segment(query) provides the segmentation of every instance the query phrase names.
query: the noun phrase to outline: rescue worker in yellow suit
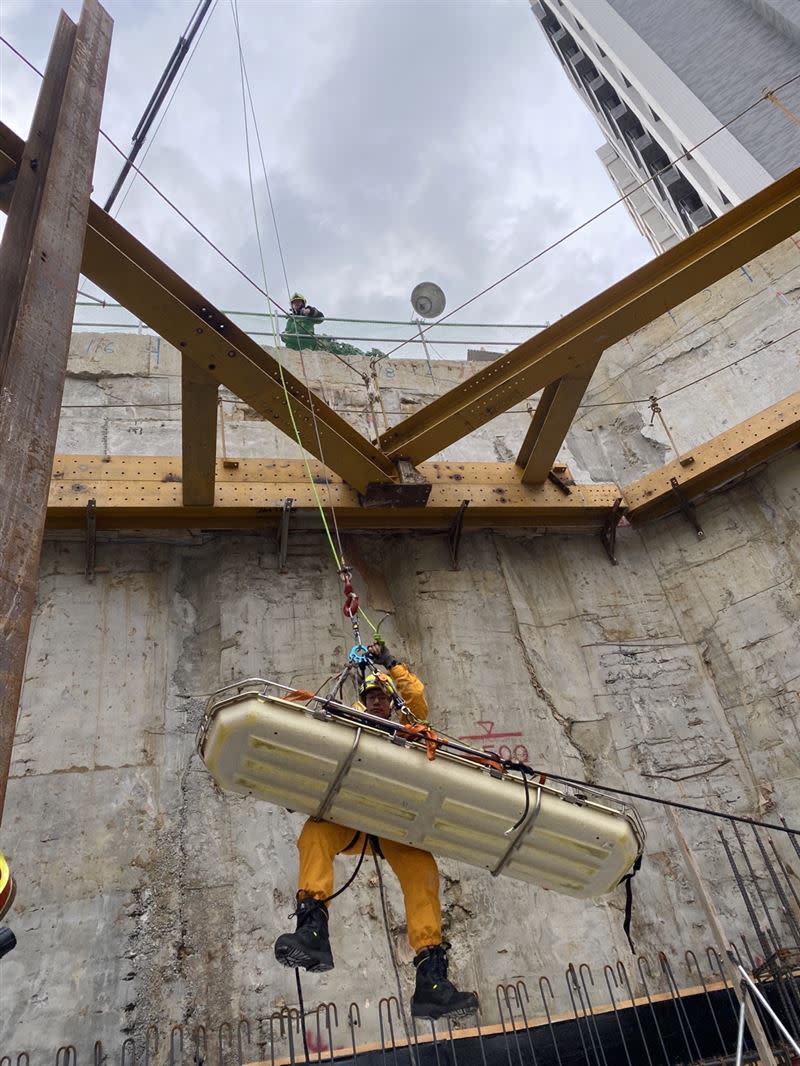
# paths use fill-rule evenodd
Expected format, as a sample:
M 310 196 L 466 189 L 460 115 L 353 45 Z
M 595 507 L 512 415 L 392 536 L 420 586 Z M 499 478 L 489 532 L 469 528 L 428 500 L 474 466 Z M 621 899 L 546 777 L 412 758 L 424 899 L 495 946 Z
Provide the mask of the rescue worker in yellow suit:
M 409 942 L 415 952 L 416 984 L 411 1003 L 413 1017 L 434 1018 L 471 1014 L 479 1008 L 475 993 L 461 992 L 447 979 L 449 944 L 442 941 L 439 875 L 435 858 L 428 852 L 383 838 L 371 838 L 366 846 L 377 847 L 397 876 L 404 895 Z M 295 932 L 279 936 L 275 945 L 276 958 L 284 965 L 319 972 L 332 969 L 334 964 L 329 939 L 327 902 L 334 889 L 334 857 L 338 854 L 361 854 L 365 843 L 363 834 L 341 825 L 308 819 L 298 839 L 299 869 Z M 383 643 L 370 645 L 368 650 L 373 662 L 386 668 L 388 673 L 367 673 L 359 694 L 367 713 L 388 720 L 393 710 L 392 689 L 396 686 L 409 709 L 418 720 L 427 721 L 428 707 L 422 682 L 392 655 Z

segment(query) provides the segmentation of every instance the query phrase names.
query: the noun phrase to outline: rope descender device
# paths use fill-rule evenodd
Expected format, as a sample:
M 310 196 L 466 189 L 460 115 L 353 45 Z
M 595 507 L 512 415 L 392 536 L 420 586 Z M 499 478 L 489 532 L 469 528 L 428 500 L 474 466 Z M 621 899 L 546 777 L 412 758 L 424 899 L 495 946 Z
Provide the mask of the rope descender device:
M 372 661 L 366 646 L 360 643 L 356 643 L 351 649 L 348 655 L 348 661 L 353 665 L 360 667 L 365 667 L 371 665 Z

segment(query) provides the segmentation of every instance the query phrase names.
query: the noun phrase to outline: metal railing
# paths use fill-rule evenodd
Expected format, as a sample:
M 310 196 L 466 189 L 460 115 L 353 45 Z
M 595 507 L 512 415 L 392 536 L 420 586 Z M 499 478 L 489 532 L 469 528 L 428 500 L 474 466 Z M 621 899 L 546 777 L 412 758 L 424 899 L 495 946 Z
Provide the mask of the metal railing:
M 458 350 L 453 352 L 452 358 L 463 359 L 468 348 L 511 349 L 530 337 L 533 333 L 546 327 L 547 323 L 523 324 L 445 322 L 439 323 L 425 323 L 426 332 L 424 340 L 419 333 L 419 323 L 413 319 L 406 321 L 363 318 L 327 317 L 317 328 L 317 337 L 347 344 L 367 345 L 372 348 L 382 345 L 394 345 L 401 341 L 408 341 L 410 345 L 428 347 L 433 350 L 432 358 L 442 358 L 436 350 L 442 344 Z M 151 330 L 121 305 L 92 299 L 77 301 L 73 329 L 102 331 L 121 330 L 150 334 Z M 265 312 L 233 310 L 222 312 L 252 337 L 260 340 L 273 338 L 273 331 L 269 326 L 270 316 Z M 481 334 L 478 340 L 470 336 L 470 332 L 486 330 L 500 331 L 496 336 Z M 412 358 L 419 357 L 419 352 L 413 347 L 403 355 Z M 285 315 L 276 312 L 280 332 Z M 366 329 L 331 328 L 331 324 L 344 327 L 362 326 Z

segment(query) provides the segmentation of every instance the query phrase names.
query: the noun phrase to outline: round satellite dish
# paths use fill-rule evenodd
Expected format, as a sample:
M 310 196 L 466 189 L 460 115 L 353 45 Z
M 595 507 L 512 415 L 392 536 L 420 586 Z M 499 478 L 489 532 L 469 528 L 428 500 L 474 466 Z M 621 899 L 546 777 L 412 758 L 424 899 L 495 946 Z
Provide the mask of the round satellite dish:
M 436 284 L 432 282 L 421 282 L 415 286 L 411 294 L 411 304 L 418 315 L 429 319 L 438 317 L 445 310 L 446 300 L 443 290 Z

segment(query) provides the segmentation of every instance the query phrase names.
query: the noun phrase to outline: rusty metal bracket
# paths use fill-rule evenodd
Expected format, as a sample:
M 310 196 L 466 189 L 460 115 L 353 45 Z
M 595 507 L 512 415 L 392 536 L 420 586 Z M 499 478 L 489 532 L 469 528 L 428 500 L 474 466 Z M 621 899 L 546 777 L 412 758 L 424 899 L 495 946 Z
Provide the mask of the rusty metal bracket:
M 400 459 L 395 463 L 400 479 L 396 482 L 370 482 L 367 486 L 366 492 L 361 498 L 363 507 L 425 507 L 431 492 L 432 485 L 416 468 L 409 460 Z
M 697 534 L 698 539 L 703 539 L 705 534 L 698 521 L 694 503 L 685 496 L 678 482 L 677 478 L 673 477 L 670 480 L 670 485 L 673 493 L 678 501 L 680 509 L 689 523 L 693 526 Z
M 278 558 L 279 572 L 285 573 L 287 569 L 287 559 L 288 549 L 289 527 L 290 518 L 294 503 L 293 498 L 285 498 L 283 505 L 278 532 Z
M 463 500 L 452 523 L 448 533 L 448 542 L 451 558 L 451 570 L 458 570 L 458 555 L 465 513 L 469 504 L 469 500 Z
M 616 544 L 616 534 L 618 526 L 625 513 L 626 509 L 623 505 L 623 497 L 617 497 L 604 523 L 600 536 L 601 541 L 612 564 L 617 566 L 618 562 L 615 554 Z
M 96 500 L 92 498 L 87 503 L 86 508 L 85 531 L 85 581 L 92 583 L 95 577 L 96 542 Z
M 571 489 L 569 484 L 557 473 L 555 469 L 551 469 L 547 476 L 549 481 L 558 487 L 558 488 L 563 494 L 568 496 L 571 495 Z

